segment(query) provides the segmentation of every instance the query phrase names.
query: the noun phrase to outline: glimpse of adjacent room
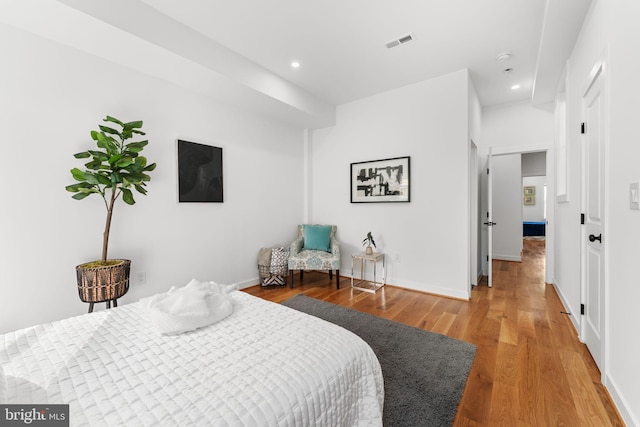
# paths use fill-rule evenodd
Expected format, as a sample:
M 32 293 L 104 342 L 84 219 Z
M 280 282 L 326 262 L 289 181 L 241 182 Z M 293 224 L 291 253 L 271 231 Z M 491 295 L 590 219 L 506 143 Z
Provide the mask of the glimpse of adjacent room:
M 526 252 L 523 247 L 526 240 L 533 240 L 545 242 L 547 237 L 547 190 L 546 151 L 526 153 L 518 153 L 494 156 L 493 161 L 493 221 L 497 224 L 492 227 L 493 239 L 492 258 L 497 260 L 521 262 Z M 544 252 L 546 244 L 537 244 Z

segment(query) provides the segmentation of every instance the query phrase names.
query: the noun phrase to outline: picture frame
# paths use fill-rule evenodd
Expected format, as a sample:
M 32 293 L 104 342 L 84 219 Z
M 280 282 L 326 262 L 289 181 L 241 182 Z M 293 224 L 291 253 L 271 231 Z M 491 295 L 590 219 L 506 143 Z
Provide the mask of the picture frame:
M 223 203 L 223 163 L 222 148 L 179 139 L 177 139 L 178 203 L 192 202 Z
M 410 156 L 399 157 L 369 161 L 350 163 L 351 203 L 376 203 L 399 202 L 410 202 Z
M 535 195 L 527 195 L 525 196 L 524 197 L 524 205 L 535 205 Z
M 525 186 L 523 189 L 524 196 L 528 196 L 535 195 L 535 186 Z

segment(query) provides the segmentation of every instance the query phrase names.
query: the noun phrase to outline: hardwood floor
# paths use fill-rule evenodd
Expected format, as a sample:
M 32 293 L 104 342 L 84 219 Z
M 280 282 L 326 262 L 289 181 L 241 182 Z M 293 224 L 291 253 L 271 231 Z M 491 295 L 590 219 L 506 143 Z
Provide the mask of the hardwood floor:
M 299 276 L 295 275 L 294 288 L 264 289 L 258 286 L 245 289 L 248 293 L 276 302 L 281 302 L 299 293 L 469 342 L 477 345 L 477 353 L 458 410 L 454 426 L 620 426 L 624 425 L 600 379 L 600 373 L 585 346 L 578 341 L 576 332 L 567 315 L 561 313 L 564 309 L 553 287 L 544 283 L 544 241 L 524 240 L 523 263 L 494 261 L 494 283 L 491 289 L 483 282 L 473 289 L 471 301 L 459 301 L 386 285 L 375 294 L 350 289 L 350 278 L 342 278 L 340 291 L 325 273 L 306 272 L 303 285 L 299 284 Z

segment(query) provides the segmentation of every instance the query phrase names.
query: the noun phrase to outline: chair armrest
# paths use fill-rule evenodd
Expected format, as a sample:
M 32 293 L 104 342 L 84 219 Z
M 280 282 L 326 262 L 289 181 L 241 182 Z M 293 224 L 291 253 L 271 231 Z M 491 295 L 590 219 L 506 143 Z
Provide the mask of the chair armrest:
M 340 258 L 340 248 L 337 239 L 333 238 L 332 238 L 330 244 L 331 242 L 331 253 L 336 257 Z
M 303 243 L 303 238 L 301 237 L 297 239 L 290 245 L 290 256 L 296 255 L 297 254 L 301 251 Z

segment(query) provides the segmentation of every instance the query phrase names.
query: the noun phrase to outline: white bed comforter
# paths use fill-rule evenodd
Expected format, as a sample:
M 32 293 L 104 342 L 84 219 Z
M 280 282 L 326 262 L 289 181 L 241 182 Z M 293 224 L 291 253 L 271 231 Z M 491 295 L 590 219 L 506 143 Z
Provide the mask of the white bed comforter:
M 379 362 L 370 347 L 361 339 L 345 329 L 306 314 L 233 290 L 234 312 L 224 320 L 196 331 L 174 336 L 162 336 L 155 331 L 145 311 L 136 303 L 0 335 L 0 359 L 6 378 L 8 403 L 69 403 L 71 425 L 139 426 L 332 426 L 382 425 L 383 383 Z

